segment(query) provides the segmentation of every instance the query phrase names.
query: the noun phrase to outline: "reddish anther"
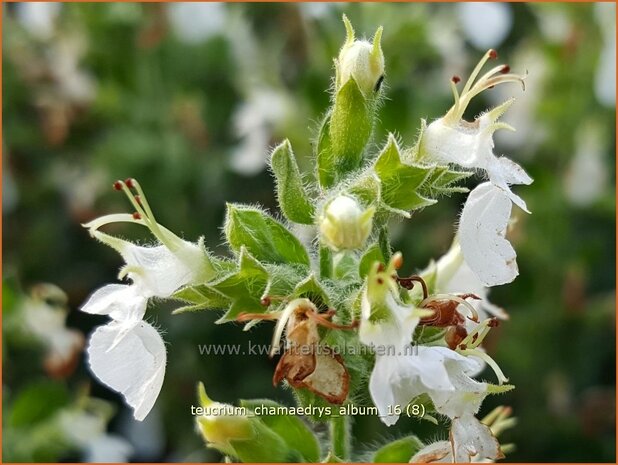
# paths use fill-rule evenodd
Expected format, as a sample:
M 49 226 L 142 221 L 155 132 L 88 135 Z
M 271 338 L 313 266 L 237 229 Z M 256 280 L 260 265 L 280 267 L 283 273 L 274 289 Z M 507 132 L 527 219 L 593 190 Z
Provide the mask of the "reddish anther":
M 455 84 L 459 83 L 461 80 L 461 78 L 459 76 L 455 75 L 451 78 L 451 81 Z
M 142 217 L 140 213 L 136 212 L 135 211 L 132 215 L 133 219 L 138 220 L 140 220 Z
M 128 178 L 125 180 L 125 184 L 126 184 L 129 189 L 130 187 L 130 189 L 135 187 L 135 180 L 132 178 Z
M 113 189 L 117 191 L 121 191 L 122 189 L 123 184 L 122 181 L 115 181 L 113 184 Z
M 497 59 L 498 55 L 497 51 L 493 49 L 490 49 L 488 53 L 489 58 L 493 59 Z
M 503 74 L 506 74 L 510 72 L 510 66 L 508 65 L 504 65 L 502 69 L 499 71 Z

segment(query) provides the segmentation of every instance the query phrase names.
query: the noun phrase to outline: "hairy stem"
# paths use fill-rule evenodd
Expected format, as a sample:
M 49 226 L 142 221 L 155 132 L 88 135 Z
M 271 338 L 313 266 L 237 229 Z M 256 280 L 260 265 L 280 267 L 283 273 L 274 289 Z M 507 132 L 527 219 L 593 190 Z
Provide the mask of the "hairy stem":
M 350 418 L 347 416 L 341 415 L 343 416 L 335 416 L 330 419 L 330 428 L 331 450 L 336 457 L 344 461 L 350 460 L 350 451 L 351 447 L 350 440 Z

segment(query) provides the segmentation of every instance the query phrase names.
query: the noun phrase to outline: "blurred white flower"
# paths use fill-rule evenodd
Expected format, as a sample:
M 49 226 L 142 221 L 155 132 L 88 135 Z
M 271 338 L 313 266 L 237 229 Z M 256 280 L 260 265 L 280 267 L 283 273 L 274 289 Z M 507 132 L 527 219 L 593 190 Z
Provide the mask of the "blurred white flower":
M 595 76 L 594 89 L 598 101 L 605 106 L 610 107 L 615 107 L 616 101 L 616 24 L 615 20 L 616 10 L 616 4 L 607 2 L 609 3 L 594 3 L 595 11 L 597 19 L 604 37 L 604 43 L 602 51 L 600 55 Z
M 559 44 L 566 42 L 572 32 L 573 28 L 572 22 L 564 8 L 559 5 L 545 3 L 543 4 L 539 3 L 537 4 L 530 4 L 530 9 L 536 16 L 539 23 L 539 30 L 545 39 L 550 43 Z
M 578 207 L 585 207 L 590 205 L 600 198 L 607 189 L 608 179 L 608 165 L 604 159 L 608 150 L 607 143 L 602 130 L 599 126 L 593 123 L 588 123 L 581 126 L 575 137 L 575 154 L 571 161 L 565 177 L 564 184 L 566 196 L 571 203 Z
M 55 30 L 55 23 L 63 4 L 59 2 L 20 2 L 16 4 L 16 17 L 20 24 L 33 36 L 39 39 L 44 40 L 50 39 Z
M 34 286 L 29 296 L 24 301 L 21 306 L 23 317 L 22 322 L 27 332 L 36 337 L 48 350 L 44 362 L 44 368 L 51 377 L 67 377 L 74 369 L 84 344 L 84 338 L 81 332 L 66 327 L 66 321 L 68 313 L 67 305 L 67 295 L 58 287 L 51 284 L 41 284 Z
M 463 2 L 457 4 L 457 12 L 464 33 L 469 42 L 478 49 L 482 50 L 498 47 L 508 35 L 511 30 L 513 21 L 511 7 L 509 3 L 481 2 Z
M 236 172 L 248 176 L 257 174 L 266 167 L 273 132 L 293 111 L 293 106 L 289 97 L 281 91 L 265 88 L 254 88 L 250 92 L 248 97 L 235 112 L 233 116 L 233 127 L 235 135 L 241 140 L 233 150 L 231 156 L 231 166 Z
M 133 452 L 131 444 L 119 436 L 106 433 L 107 415 L 102 411 L 93 410 L 91 411 L 75 407 L 59 413 L 58 421 L 61 430 L 71 443 L 83 450 L 83 461 L 94 463 L 117 463 L 127 462 Z
M 212 2 L 180 2 L 178 3 L 171 3 L 166 5 L 172 29 L 177 38 L 183 42 L 190 44 L 194 44 L 202 42 L 216 35 L 224 34 L 225 30 L 226 11 L 225 10 L 226 6 L 222 3 Z

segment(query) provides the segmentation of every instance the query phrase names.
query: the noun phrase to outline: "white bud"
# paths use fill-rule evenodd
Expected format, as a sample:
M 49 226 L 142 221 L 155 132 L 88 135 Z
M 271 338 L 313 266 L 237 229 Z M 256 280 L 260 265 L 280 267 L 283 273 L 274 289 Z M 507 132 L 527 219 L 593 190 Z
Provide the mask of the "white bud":
M 319 223 L 320 232 L 323 240 L 329 247 L 336 251 L 348 249 L 357 249 L 362 247 L 365 243 L 372 229 L 372 221 L 375 211 L 375 207 L 369 207 L 363 211 L 358 203 L 352 198 L 344 195 L 340 195 L 326 205 L 320 218 Z
M 371 43 L 364 40 L 355 40 L 354 31 L 348 19 L 344 15 L 344 22 L 346 27 L 347 35 L 346 41 L 341 50 L 336 65 L 337 69 L 336 88 L 339 89 L 348 82 L 350 78 L 354 79 L 362 93 L 367 97 L 379 89 L 384 73 L 384 58 L 380 43 L 382 32 L 381 27 L 377 30 Z

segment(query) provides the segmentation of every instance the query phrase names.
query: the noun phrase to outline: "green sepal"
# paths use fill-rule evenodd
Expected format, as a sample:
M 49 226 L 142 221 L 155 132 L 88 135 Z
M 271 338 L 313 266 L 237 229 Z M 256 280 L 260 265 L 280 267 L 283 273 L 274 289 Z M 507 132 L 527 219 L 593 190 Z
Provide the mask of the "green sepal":
M 350 78 L 336 93 L 332 110 L 325 118 L 318 140 L 318 169 L 320 184 L 324 187 L 330 187 L 361 166 L 365 148 L 372 134 L 374 118 L 374 105 L 367 101 L 354 79 Z
M 250 254 L 246 248 L 242 247 L 240 253 L 238 270 L 222 278 L 218 281 L 209 284 L 210 287 L 231 300 L 231 304 L 225 315 L 216 322 L 223 323 L 229 321 L 233 321 L 241 312 L 260 313 L 264 313 L 267 309 L 259 302 L 267 286 L 269 279 L 269 275 L 265 267 Z
M 172 313 L 176 314 L 211 309 L 222 309 L 227 307 L 230 303 L 230 299 L 206 284 L 200 284 L 202 285 L 190 286 L 181 289 L 173 294 L 171 298 L 187 303 L 188 305 L 175 309 Z
M 400 150 L 394 136 L 390 134 L 386 145 L 375 162 L 374 169 L 381 182 L 381 201 L 392 209 L 406 211 L 419 209 L 436 203 L 436 201 L 425 197 L 419 193 L 419 189 L 425 182 L 431 172 L 431 168 L 415 164 L 404 164 L 401 160 Z
M 490 394 L 502 394 L 510 391 L 516 388 L 515 387 L 515 386 L 510 384 L 494 385 L 496 384 L 487 383 L 487 392 Z
M 384 256 L 380 247 L 378 243 L 374 243 L 368 247 L 361 257 L 359 264 L 359 274 L 360 278 L 364 280 L 369 273 L 372 266 L 376 261 L 386 265 L 387 260 L 385 260 Z
M 231 248 L 238 253 L 243 246 L 257 259 L 264 262 L 276 263 L 309 265 L 309 257 L 307 251 L 296 237 L 283 225 L 258 208 L 228 203 L 224 231 Z
M 313 273 L 303 280 L 304 281 L 299 282 L 292 292 L 292 298 L 308 298 L 311 302 L 315 304 L 318 309 L 323 308 L 328 308 L 331 304 L 331 299 L 326 291 L 318 281 Z
M 411 435 L 391 442 L 383 446 L 374 453 L 372 460 L 373 463 L 408 463 L 415 454 L 425 446 L 415 435 Z
M 281 210 L 288 219 L 294 222 L 304 224 L 313 224 L 314 220 L 315 208 L 308 195 L 303 184 L 303 180 L 289 141 L 286 140 L 275 148 L 271 156 L 270 166 L 276 178 L 277 196 Z

